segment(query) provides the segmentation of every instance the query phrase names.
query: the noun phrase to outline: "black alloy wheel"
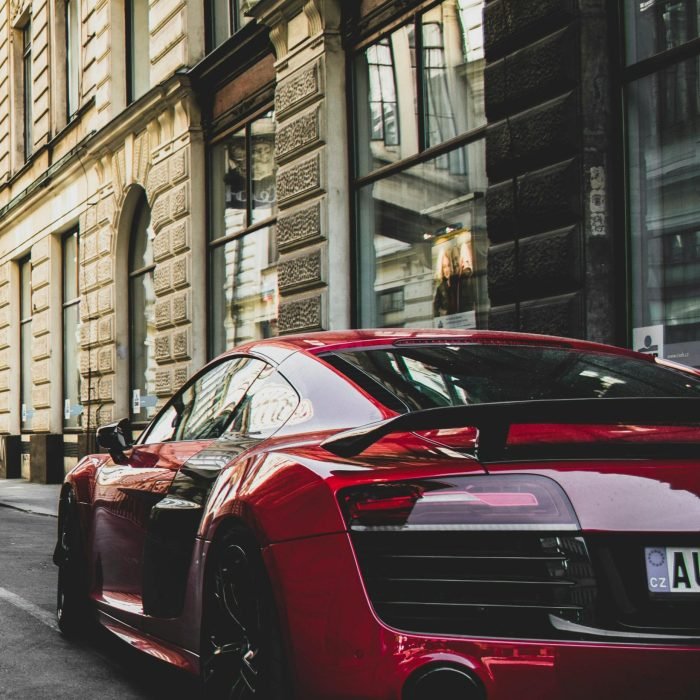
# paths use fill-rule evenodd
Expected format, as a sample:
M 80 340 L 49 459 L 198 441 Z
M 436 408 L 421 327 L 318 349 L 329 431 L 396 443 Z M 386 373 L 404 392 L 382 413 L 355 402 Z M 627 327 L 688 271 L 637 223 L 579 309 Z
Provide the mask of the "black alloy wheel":
M 236 528 L 228 532 L 214 549 L 205 592 L 202 633 L 201 670 L 205 700 L 246 700 L 251 698 L 269 700 L 283 700 L 290 697 L 286 675 L 275 605 L 259 549 L 250 536 Z
M 58 540 L 54 555 L 54 561 L 58 566 L 56 616 L 59 629 L 65 636 L 74 636 L 86 632 L 88 628 L 89 616 L 87 581 L 87 573 L 83 553 L 79 518 L 73 489 L 68 489 L 60 503 Z

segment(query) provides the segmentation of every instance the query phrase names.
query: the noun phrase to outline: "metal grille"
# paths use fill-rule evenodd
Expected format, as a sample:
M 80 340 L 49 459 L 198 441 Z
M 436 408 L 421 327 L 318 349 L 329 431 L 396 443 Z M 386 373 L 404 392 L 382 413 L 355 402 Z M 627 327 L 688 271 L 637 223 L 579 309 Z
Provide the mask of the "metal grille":
M 571 635 L 555 630 L 550 621 L 550 615 L 578 625 L 592 624 L 596 597 L 596 586 L 585 544 L 581 538 L 538 533 L 490 532 L 467 533 L 463 532 L 399 533 L 353 533 L 353 539 L 369 596 L 377 614 L 388 625 L 405 631 L 475 636 L 540 637 L 554 638 Z

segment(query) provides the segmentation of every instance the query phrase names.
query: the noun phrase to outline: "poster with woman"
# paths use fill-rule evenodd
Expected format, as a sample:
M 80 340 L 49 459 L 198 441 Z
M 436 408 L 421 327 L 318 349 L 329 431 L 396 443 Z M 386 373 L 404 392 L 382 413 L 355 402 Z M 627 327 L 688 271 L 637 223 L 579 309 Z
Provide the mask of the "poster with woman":
M 470 231 L 463 228 L 435 238 L 432 250 L 432 261 L 435 274 L 433 301 L 433 325 L 438 328 L 476 328 L 475 305 L 476 301 L 475 284 L 475 268 L 472 236 Z

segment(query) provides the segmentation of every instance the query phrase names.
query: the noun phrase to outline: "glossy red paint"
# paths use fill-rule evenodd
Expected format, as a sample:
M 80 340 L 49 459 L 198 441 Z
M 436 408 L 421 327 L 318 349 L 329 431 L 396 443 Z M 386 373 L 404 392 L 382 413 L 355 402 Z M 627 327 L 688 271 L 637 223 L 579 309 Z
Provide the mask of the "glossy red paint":
M 296 389 L 300 404 L 285 424 L 269 435 L 223 435 L 218 438 L 154 444 L 143 442 L 126 451 L 124 465 L 98 454 L 84 459 L 65 479 L 80 501 L 91 598 L 102 624 L 132 646 L 192 673 L 199 672 L 202 612 L 212 550 L 216 551 L 222 529 L 233 522 L 247 529 L 260 547 L 279 615 L 284 647 L 293 679 L 293 696 L 307 700 L 359 699 L 400 700 L 405 681 L 418 670 L 437 663 L 462 667 L 479 679 L 489 700 L 647 699 L 700 697 L 700 630 L 673 639 L 651 634 L 644 638 L 585 633 L 576 637 L 427 633 L 401 631 L 385 621 L 366 579 L 358 544 L 339 503 L 339 492 L 350 487 L 371 488 L 393 482 L 435 482 L 451 477 L 533 474 L 557 482 L 570 502 L 581 527 L 571 537 L 634 536 L 654 544 L 682 541 L 700 549 L 700 460 L 672 458 L 609 459 L 596 457 L 513 460 L 482 464 L 470 453 L 478 436 L 473 428 L 390 434 L 355 457 L 340 458 L 320 445 L 340 431 L 394 417 L 396 412 L 324 360 L 319 353 L 405 344 L 458 343 L 559 348 L 654 363 L 653 358 L 617 348 L 562 338 L 478 331 L 381 330 L 320 333 L 252 342 L 229 355 L 264 358 Z M 591 424 L 512 426 L 509 444 L 515 446 L 568 445 L 697 443 L 700 439 L 697 415 L 684 426 L 599 425 L 593 415 Z M 180 585 L 182 604 L 175 614 L 155 614 L 147 610 L 146 587 L 153 584 L 149 556 L 166 565 L 165 593 L 171 595 L 167 576 Z M 178 539 L 166 520 L 174 513 L 196 513 L 189 539 Z M 188 555 L 184 570 L 163 554 L 175 549 Z M 510 506 L 518 507 L 528 501 L 512 499 Z
M 296 672 L 297 696 L 308 700 L 337 699 L 398 700 L 405 680 L 417 669 L 436 661 L 449 662 L 471 669 L 482 680 L 489 699 L 556 700 L 567 698 L 609 700 L 624 698 L 651 700 L 660 697 L 695 699 L 700 691 L 700 678 L 697 672 L 699 647 L 680 644 L 674 646 L 516 641 L 407 634 L 386 627 L 374 615 L 357 572 L 357 566 L 347 534 L 340 534 L 274 545 L 266 551 L 268 565 L 279 585 L 277 600 L 290 636 L 288 651 Z
M 617 461 L 608 463 L 588 464 L 577 462 L 550 463 L 545 466 L 527 465 L 527 473 L 546 475 L 561 485 L 571 500 L 584 532 L 698 533 L 700 521 L 700 484 L 697 461 L 683 461 L 663 462 L 650 460 L 644 463 Z M 489 473 L 523 473 L 523 465 L 492 465 Z

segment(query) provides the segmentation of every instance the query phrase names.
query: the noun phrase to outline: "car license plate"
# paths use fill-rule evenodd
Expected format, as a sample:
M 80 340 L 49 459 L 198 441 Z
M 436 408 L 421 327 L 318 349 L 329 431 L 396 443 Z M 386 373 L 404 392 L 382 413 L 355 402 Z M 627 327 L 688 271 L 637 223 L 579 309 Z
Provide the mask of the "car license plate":
M 700 548 L 676 547 L 646 547 L 645 553 L 648 590 L 653 593 L 669 593 L 673 594 L 694 593 L 700 593 Z

